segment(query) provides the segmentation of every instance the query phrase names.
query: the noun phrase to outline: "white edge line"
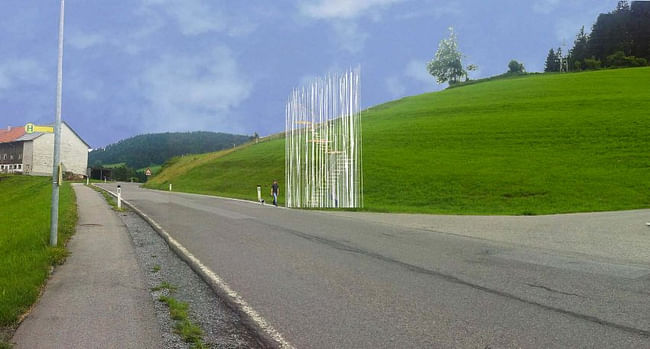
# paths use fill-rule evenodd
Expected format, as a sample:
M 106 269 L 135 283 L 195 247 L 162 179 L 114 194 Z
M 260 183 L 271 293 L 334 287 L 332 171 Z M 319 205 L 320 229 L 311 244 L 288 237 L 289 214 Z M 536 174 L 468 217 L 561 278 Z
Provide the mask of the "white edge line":
M 234 290 L 220 277 L 206 266 L 183 246 L 172 237 L 156 222 L 147 215 L 126 200 L 121 201 L 128 206 L 141 216 L 175 249 L 190 261 L 190 265 L 193 264 L 200 269 L 200 272 L 223 291 L 251 320 L 267 335 L 277 342 L 280 348 L 290 349 L 294 348 L 284 337 L 255 310 Z M 115 193 L 100 187 L 96 186 L 116 197 Z
M 265 206 L 270 208 L 291 209 L 284 206 L 280 206 L 274 207 L 272 203 L 268 203 L 262 204 L 254 200 L 241 199 L 237 198 L 226 197 L 214 195 L 194 193 L 183 192 L 177 191 L 169 191 L 158 189 L 153 189 L 140 187 L 141 189 L 153 191 L 157 192 L 166 193 L 185 195 L 196 196 L 210 198 L 216 198 L 226 200 L 234 201 L 261 206 Z

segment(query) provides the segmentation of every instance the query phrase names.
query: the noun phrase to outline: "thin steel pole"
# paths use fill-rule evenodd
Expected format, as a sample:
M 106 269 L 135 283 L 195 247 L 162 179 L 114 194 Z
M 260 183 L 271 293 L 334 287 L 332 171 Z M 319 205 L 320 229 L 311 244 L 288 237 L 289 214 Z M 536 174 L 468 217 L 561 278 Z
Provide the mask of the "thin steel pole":
M 50 246 L 57 246 L 58 219 L 59 197 L 59 187 L 60 155 L 61 133 L 61 111 L 62 89 L 63 61 L 63 45 L 64 23 L 64 0 L 60 0 L 60 19 L 59 26 L 58 49 L 57 87 L 56 96 L 56 112 L 54 132 L 53 174 L 52 176 L 53 184 L 52 189 L 51 214 Z

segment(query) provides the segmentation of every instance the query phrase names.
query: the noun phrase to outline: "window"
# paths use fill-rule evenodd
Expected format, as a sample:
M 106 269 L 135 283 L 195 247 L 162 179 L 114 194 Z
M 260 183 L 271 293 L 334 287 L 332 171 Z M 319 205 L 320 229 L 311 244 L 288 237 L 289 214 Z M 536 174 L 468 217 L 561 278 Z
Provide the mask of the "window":
M 18 167 L 19 170 L 22 170 L 22 164 L 19 164 Z
M 18 160 L 21 160 L 22 158 L 22 154 L 18 154 Z
M 14 159 L 14 155 L 12 154 L 10 154 L 10 160 L 13 160 Z
M 3 156 L 3 160 L 6 160 L 7 158 L 7 156 L 6 152 Z

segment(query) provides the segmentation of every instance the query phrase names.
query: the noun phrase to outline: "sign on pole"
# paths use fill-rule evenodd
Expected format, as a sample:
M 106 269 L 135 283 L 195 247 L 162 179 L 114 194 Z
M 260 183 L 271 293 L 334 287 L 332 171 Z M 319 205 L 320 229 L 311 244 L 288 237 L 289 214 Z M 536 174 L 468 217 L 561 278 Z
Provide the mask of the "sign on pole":
M 25 131 L 27 134 L 31 134 L 36 132 L 45 133 L 54 133 L 54 127 L 50 126 L 43 126 L 35 125 L 32 123 L 27 123 L 25 126 Z
M 147 176 L 151 176 L 152 174 L 151 170 L 149 169 L 151 168 L 147 168 L 145 172 L 146 177 Z

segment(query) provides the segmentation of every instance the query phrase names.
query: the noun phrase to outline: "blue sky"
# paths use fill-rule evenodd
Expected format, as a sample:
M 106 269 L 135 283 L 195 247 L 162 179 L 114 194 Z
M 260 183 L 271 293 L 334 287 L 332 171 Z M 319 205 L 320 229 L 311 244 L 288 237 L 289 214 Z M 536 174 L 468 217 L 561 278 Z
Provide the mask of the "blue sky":
M 439 41 L 448 35 L 447 27 L 454 26 L 466 64 L 478 64 L 479 70 L 470 76 L 476 78 L 504 73 L 511 58 L 523 62 L 528 71 L 542 71 L 548 49 L 565 44 L 569 47 L 582 24 L 588 31 L 599 13 L 614 10 L 617 0 L 307 0 L 303 1 L 135 0 L 67 0 L 66 4 L 63 106 L 63 118 L 93 147 L 100 147 L 137 134 L 158 132 L 205 130 L 264 135 L 284 130 L 284 105 L 291 90 L 318 76 L 360 65 L 362 76 L 362 106 L 367 107 L 397 98 L 442 89 L 426 71 L 425 65 L 434 55 Z M 0 127 L 23 125 L 27 122 L 49 123 L 54 119 L 56 82 L 57 39 L 59 0 L 3 0 L 0 6 Z

